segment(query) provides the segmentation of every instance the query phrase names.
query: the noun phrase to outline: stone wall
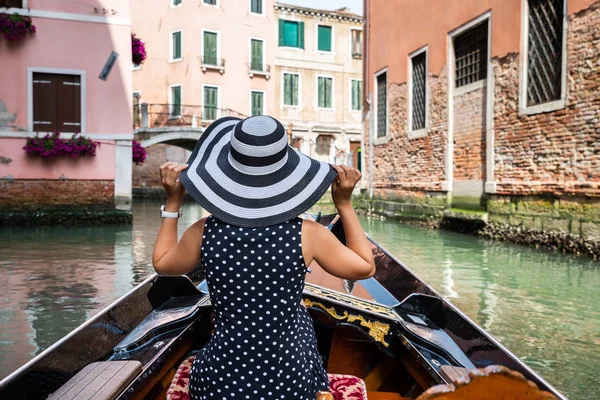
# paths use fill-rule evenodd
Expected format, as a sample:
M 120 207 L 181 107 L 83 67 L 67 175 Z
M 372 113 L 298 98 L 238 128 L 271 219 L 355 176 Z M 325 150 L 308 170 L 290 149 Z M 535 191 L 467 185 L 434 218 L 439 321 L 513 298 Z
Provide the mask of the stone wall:
M 114 181 L 98 180 L 14 180 L 2 179 L 0 183 L 0 206 L 3 211 L 46 207 L 83 206 L 93 205 L 104 206 L 112 206 L 114 202 Z

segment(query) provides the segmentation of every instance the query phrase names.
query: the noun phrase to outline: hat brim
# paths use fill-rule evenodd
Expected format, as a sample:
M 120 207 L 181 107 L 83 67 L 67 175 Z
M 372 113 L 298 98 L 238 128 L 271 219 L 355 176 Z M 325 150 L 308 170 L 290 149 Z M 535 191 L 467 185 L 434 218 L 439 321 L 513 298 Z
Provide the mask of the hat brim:
M 234 127 L 241 119 L 226 116 L 214 122 L 202 135 L 188 161 L 189 167 L 180 174 L 180 180 L 190 195 L 205 209 L 216 217 L 227 223 L 242 227 L 261 227 L 284 222 L 296 217 L 311 208 L 326 192 L 338 173 L 327 163 L 318 161 L 298 152 L 288 145 L 286 158 L 275 168 L 267 169 L 257 168 L 253 174 L 239 169 L 229 155 L 230 140 Z

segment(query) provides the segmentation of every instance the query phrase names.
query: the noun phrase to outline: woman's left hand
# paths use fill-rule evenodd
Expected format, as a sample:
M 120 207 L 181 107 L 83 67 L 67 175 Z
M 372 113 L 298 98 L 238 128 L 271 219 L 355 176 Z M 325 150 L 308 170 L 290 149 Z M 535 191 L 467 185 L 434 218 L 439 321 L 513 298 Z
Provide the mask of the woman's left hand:
M 167 195 L 168 200 L 176 202 L 181 202 L 185 194 L 185 189 L 179 180 L 179 176 L 181 172 L 188 168 L 188 164 L 178 164 L 174 162 L 168 162 L 160 166 L 160 178 Z

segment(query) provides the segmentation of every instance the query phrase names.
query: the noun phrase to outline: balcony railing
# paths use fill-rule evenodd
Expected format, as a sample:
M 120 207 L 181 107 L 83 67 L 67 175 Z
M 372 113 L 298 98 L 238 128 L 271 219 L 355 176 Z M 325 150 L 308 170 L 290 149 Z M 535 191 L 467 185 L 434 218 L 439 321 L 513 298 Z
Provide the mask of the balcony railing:
M 246 118 L 247 116 L 236 111 L 226 108 L 219 108 L 212 106 L 189 105 L 173 104 L 150 104 L 145 103 L 133 106 L 133 129 L 141 128 L 174 127 L 207 127 L 212 121 L 225 116 L 232 116 L 240 118 Z
M 256 75 L 265 76 L 266 79 L 269 79 L 271 74 L 271 67 L 270 65 L 254 63 L 249 63 L 251 64 L 247 64 L 249 77 L 253 78 L 255 74 Z
M 225 59 L 220 59 L 215 57 L 209 56 L 203 56 L 199 58 L 201 62 L 201 68 L 203 72 L 205 72 L 210 69 L 217 70 L 222 74 L 225 72 Z

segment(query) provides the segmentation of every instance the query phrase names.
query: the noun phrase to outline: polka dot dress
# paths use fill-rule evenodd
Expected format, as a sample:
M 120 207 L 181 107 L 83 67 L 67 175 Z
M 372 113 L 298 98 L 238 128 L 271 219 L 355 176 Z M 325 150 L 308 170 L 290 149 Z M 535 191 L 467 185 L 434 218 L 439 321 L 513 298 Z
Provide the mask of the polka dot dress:
M 227 224 L 214 217 L 209 217 L 205 224 L 201 258 L 206 272 L 209 291 L 215 311 L 215 328 L 212 338 L 195 360 L 190 378 L 190 392 L 193 399 L 275 399 L 314 400 L 317 390 L 329 390 L 327 375 L 318 354 L 313 323 L 308 313 L 300 303 L 306 270 L 301 247 L 301 220 L 297 219 L 273 226 L 258 228 L 242 228 Z

